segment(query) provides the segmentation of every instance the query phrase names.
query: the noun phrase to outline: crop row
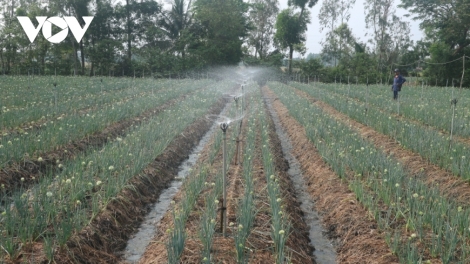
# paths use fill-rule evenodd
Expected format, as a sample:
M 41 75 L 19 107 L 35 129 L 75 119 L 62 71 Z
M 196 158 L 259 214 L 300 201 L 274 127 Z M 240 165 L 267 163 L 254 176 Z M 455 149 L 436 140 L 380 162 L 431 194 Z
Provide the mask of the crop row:
M 1 89 L 3 95 L 0 99 L 0 108 L 4 107 L 13 110 L 23 108 L 51 105 L 54 101 L 54 92 L 59 92 L 61 99 L 65 101 L 90 95 L 97 95 L 104 92 L 114 92 L 126 89 L 135 85 L 134 80 L 127 78 L 99 78 L 77 77 L 73 78 L 60 76 L 54 77 L 47 76 L 30 78 L 23 76 L 1 76 L 2 85 Z M 138 80 L 140 86 L 143 82 L 147 86 L 152 85 L 155 81 L 150 78 L 145 80 Z
M 422 88 L 405 85 L 400 95 L 399 102 L 391 100 L 390 86 L 368 85 L 370 86 L 358 85 L 340 85 L 316 83 L 314 86 L 322 91 L 333 92 L 346 96 L 377 107 L 389 113 L 394 113 L 419 121 L 450 133 L 452 116 L 451 100 L 455 98 L 457 101 L 456 110 L 454 118 L 453 134 L 468 137 L 470 136 L 470 100 L 468 100 L 470 94 L 468 90 L 458 90 L 453 88 L 431 87 Z
M 155 108 L 170 100 L 195 89 L 207 85 L 205 82 L 199 82 L 195 84 L 186 83 L 171 90 L 163 90 L 153 96 L 147 96 L 134 98 L 126 102 L 119 102 L 97 110 L 91 111 L 85 114 L 72 114 L 54 121 L 44 123 L 42 128 L 36 131 L 30 133 L 26 132 L 20 135 L 9 135 L 5 136 L 0 139 L 0 167 L 4 167 L 8 164 L 14 162 L 31 159 L 41 161 L 42 159 L 41 154 L 52 150 L 59 146 L 69 143 L 101 130 L 110 125 L 119 121 L 136 116 L 144 112 Z
M 446 263 L 467 263 L 469 259 L 469 250 L 470 221 L 469 223 L 470 210 L 449 199 L 442 197 L 437 188 L 427 186 L 419 178 L 409 174 L 395 158 L 386 155 L 382 149 L 378 149 L 371 143 L 358 135 L 349 125 L 337 120 L 304 98 L 292 93 L 287 86 L 272 82 L 270 86 L 295 119 L 304 126 L 309 139 L 314 143 L 323 158 L 338 175 L 349 183 L 350 188 L 354 191 L 358 200 L 368 208 L 385 234 L 387 241 L 393 252 L 397 254 L 401 262 L 408 263 L 417 263 L 437 258 Z
M 271 211 L 271 237 L 274 242 L 274 255 L 277 264 L 280 264 L 288 262 L 288 256 L 286 256 L 286 242 L 290 232 L 291 224 L 289 220 L 289 216 L 286 215 L 282 205 L 283 203 L 281 188 L 277 174 L 275 170 L 275 165 L 270 144 L 267 116 L 263 107 L 260 116 L 260 121 L 262 152 L 263 165 L 266 178 L 269 203 Z
M 128 132 L 126 136 L 107 143 L 102 149 L 80 154 L 73 160 L 64 163 L 59 171 L 51 172 L 40 180 L 36 186 L 27 190 L 20 190 L 3 199 L 10 202 L 4 204 L 0 218 L 1 243 L 3 247 L 2 258 L 15 259 L 21 251 L 21 247 L 26 247 L 36 241 L 42 241 L 50 260 L 56 247 L 63 248 L 70 236 L 91 222 L 100 212 L 119 192 L 125 188 L 132 190 L 132 186 L 128 185 L 129 179 L 136 175 L 161 153 L 177 134 L 199 117 L 206 112 L 208 107 L 214 103 L 229 86 L 227 83 L 219 84 L 206 89 L 200 90 L 189 96 L 179 104 L 171 107 L 140 126 L 136 126 Z
M 168 236 L 167 249 L 168 263 L 180 263 L 181 257 L 184 249 L 187 234 L 186 227 L 189 216 L 201 194 L 204 191 L 205 208 L 201 216 L 199 238 L 203 247 L 200 261 L 203 263 L 211 263 L 211 248 L 215 232 L 217 207 L 220 206 L 219 201 L 223 186 L 222 182 L 223 174 L 223 168 L 218 169 L 212 182 L 208 181 L 210 168 L 215 165 L 213 158 L 209 158 L 205 163 L 203 163 L 186 178 L 181 191 L 183 195 L 181 199 L 172 209 L 173 227 L 167 230 Z M 227 160 L 231 160 L 234 154 L 235 147 L 234 140 L 237 134 L 237 127 L 229 135 L 227 147 Z M 216 153 L 220 152 L 221 144 L 213 144 L 209 152 L 209 157 L 215 157 Z M 222 142 L 222 134 L 217 131 L 213 142 Z M 232 104 L 226 115 L 230 116 L 234 115 L 237 111 Z
M 470 180 L 470 149 L 467 144 L 456 141 L 450 142 L 448 135 L 443 135 L 434 129 L 420 125 L 405 119 L 396 119 L 382 111 L 377 110 L 373 108 L 369 108 L 367 112 L 364 111 L 365 107 L 364 103 L 353 100 L 349 100 L 344 97 L 327 90 L 320 90 L 310 86 L 300 85 L 296 85 L 296 87 L 336 108 L 339 111 L 358 121 L 371 127 L 380 132 L 393 138 L 397 141 L 404 147 L 412 150 L 418 153 L 423 157 L 442 168 L 451 171 L 453 174 L 458 175 L 467 180 Z
M 140 82 L 134 85 L 134 88 L 130 87 L 97 93 L 91 93 L 73 97 L 63 98 L 61 89 L 54 88 L 50 93 L 51 98 L 46 98 L 45 102 L 37 98 L 28 102 L 29 106 L 13 109 L 4 106 L 0 111 L 0 126 L 4 135 L 6 130 L 12 130 L 18 127 L 19 132 L 37 127 L 45 122 L 53 120 L 59 117 L 63 118 L 65 115 L 78 112 L 83 112 L 95 108 L 103 108 L 105 105 L 127 100 L 137 97 L 148 96 L 158 92 L 166 87 L 177 86 L 176 82 L 158 82 L 154 84 Z
M 238 204 L 237 211 L 237 230 L 234 239 L 237 263 L 248 263 L 247 247 L 248 249 L 247 240 L 252 231 L 256 210 L 254 201 L 255 197 L 254 193 L 253 168 L 253 163 L 255 156 L 256 125 L 257 125 L 255 113 L 259 111 L 259 105 L 255 99 L 254 101 L 252 93 L 249 99 L 251 102 L 250 114 L 247 119 L 246 130 L 244 140 L 243 163 L 242 175 L 244 190 L 242 197 Z

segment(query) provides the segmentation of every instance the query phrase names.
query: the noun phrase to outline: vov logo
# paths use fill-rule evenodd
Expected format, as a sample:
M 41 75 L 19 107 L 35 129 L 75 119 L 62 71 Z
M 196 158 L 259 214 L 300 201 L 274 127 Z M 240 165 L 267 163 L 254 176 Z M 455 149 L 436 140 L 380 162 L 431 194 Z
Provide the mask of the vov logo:
M 57 16 L 48 18 L 43 16 L 35 17 L 39 24 L 36 29 L 28 16 L 18 16 L 17 18 L 31 43 L 33 43 L 42 27 L 43 36 L 51 43 L 60 43 L 67 37 L 68 33 L 68 29 L 70 29 L 77 42 L 80 42 L 86 31 L 93 20 L 93 16 L 86 16 L 82 17 L 85 22 L 84 28 L 82 28 L 76 18 L 71 16 L 62 18 Z M 54 35 L 52 35 L 52 24 L 63 30 Z

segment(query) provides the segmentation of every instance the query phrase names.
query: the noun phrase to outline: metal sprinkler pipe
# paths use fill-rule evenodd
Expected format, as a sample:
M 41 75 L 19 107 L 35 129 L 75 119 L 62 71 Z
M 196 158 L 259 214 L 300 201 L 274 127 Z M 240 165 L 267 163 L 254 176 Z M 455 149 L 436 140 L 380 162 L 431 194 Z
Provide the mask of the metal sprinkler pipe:
M 241 97 L 236 96 L 235 95 L 234 100 L 236 104 L 237 113 L 238 115 L 239 110 L 238 106 L 238 102 L 240 98 Z
M 244 92 L 244 85 L 241 86 L 242 90 L 242 116 L 244 112 L 245 102 L 244 95 L 245 97 Z
M 226 235 L 226 228 L 227 224 L 226 209 L 226 169 L 226 132 L 228 128 L 228 123 L 223 123 L 219 125 L 223 133 L 223 177 L 222 181 L 223 189 L 223 198 L 221 210 L 221 227 L 224 238 Z

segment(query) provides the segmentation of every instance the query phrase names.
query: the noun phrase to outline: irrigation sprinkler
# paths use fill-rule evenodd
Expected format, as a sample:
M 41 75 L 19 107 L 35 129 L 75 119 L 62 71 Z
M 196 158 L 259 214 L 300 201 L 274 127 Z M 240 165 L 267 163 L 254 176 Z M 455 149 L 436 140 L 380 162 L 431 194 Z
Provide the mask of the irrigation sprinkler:
M 369 92 L 369 80 L 367 75 L 366 88 L 366 107 L 365 111 L 366 109 L 366 115 L 368 111 Z
M 53 83 L 54 89 L 54 98 L 55 104 L 54 104 L 55 106 L 56 111 L 57 109 L 57 92 L 56 88 L 57 84 L 56 82 Z
M 243 116 L 245 106 L 244 93 L 244 85 L 241 85 L 242 91 L 242 114 Z
M 239 96 L 236 96 L 235 95 L 234 100 L 236 104 L 237 114 L 240 115 L 239 111 L 238 102 L 240 98 Z
M 221 210 L 221 227 L 224 238 L 226 235 L 226 228 L 227 224 L 226 209 L 226 132 L 228 128 L 228 123 L 223 123 L 219 125 L 223 133 L 223 177 L 222 181 L 223 189 L 223 198 Z
M 423 100 L 424 86 L 424 81 L 422 81 L 421 97 L 421 100 Z
M 455 88 L 454 83 L 454 79 L 452 79 L 452 94 L 451 105 L 452 111 L 451 126 L 450 130 L 449 145 L 449 149 L 451 149 L 452 142 L 453 136 L 454 119 L 455 115 L 455 108 L 457 103 L 457 99 L 454 96 L 454 90 Z

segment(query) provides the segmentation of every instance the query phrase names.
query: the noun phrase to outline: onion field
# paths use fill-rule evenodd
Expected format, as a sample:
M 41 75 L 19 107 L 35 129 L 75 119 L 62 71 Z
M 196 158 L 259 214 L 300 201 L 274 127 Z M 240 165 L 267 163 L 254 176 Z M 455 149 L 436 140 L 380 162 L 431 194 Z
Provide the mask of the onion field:
M 325 263 L 470 263 L 470 94 L 468 90 L 418 86 L 404 86 L 398 101 L 392 100 L 389 86 L 285 82 L 273 81 L 260 85 L 240 68 L 228 80 L 82 77 L 1 77 L 0 90 L 0 263 Z

